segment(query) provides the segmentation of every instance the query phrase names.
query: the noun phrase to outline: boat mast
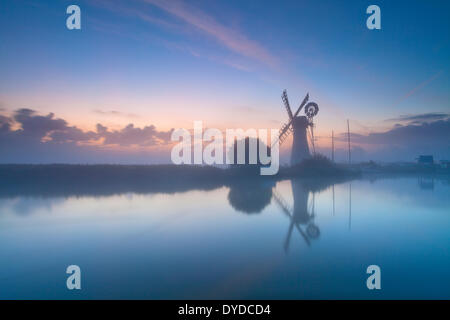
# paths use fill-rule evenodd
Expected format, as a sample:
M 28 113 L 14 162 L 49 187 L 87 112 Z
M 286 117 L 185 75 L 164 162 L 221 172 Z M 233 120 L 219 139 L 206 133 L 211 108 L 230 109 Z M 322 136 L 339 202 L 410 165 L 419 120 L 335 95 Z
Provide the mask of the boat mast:
M 348 135 L 348 156 L 349 166 L 351 163 L 351 154 L 350 139 L 350 133 L 349 124 L 349 120 L 347 119 Z

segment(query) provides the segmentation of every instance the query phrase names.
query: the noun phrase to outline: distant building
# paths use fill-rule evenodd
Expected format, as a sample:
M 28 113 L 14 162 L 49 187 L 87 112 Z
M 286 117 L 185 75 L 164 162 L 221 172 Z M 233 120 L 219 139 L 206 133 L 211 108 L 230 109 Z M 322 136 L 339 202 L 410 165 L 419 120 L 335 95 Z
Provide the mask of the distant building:
M 434 164 L 434 160 L 432 155 L 421 155 L 417 158 L 418 164 L 423 165 L 432 165 Z

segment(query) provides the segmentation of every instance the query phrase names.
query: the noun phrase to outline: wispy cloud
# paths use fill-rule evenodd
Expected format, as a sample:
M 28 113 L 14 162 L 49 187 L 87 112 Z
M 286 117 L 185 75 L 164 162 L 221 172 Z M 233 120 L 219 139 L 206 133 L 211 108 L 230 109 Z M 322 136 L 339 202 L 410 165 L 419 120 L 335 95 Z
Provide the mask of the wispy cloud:
M 153 5 L 178 18 L 202 32 L 214 38 L 219 43 L 231 51 L 248 58 L 256 60 L 272 68 L 276 68 L 279 63 L 278 59 L 259 43 L 251 39 L 242 32 L 224 25 L 220 23 L 210 15 L 192 6 L 188 6 L 186 3 L 176 0 L 167 1 L 155 0 L 141 0 L 147 3 Z M 147 17 L 141 14 L 140 17 L 147 19 Z
M 136 17 L 141 20 L 145 22 L 150 23 L 159 27 L 171 30 L 177 32 L 184 32 L 187 30 L 179 24 L 169 22 L 167 19 L 162 19 L 150 14 L 151 13 L 142 10 L 135 6 L 131 6 L 125 2 L 125 3 L 118 1 L 96 0 L 91 3 L 96 6 L 110 11 L 120 15 L 134 18 Z M 89 19 L 92 21 L 100 22 L 92 18 Z
M 419 114 L 411 115 L 401 115 L 397 117 L 393 118 L 387 119 L 384 121 L 391 122 L 425 122 L 430 121 L 441 120 L 446 119 L 450 117 L 450 114 L 446 113 L 436 112 L 432 112 L 430 113 Z
M 118 26 L 109 24 L 95 18 L 91 18 L 91 23 L 98 31 L 114 33 L 122 36 L 126 36 L 141 41 L 147 41 L 159 43 L 167 48 L 182 51 L 193 56 L 229 66 L 238 70 L 247 72 L 254 71 L 253 67 L 249 66 L 249 62 L 255 62 L 274 69 L 278 69 L 279 65 L 278 59 L 259 43 L 251 39 L 239 30 L 231 28 L 220 23 L 212 16 L 192 6 L 178 0 L 168 1 L 138 0 L 145 6 L 139 8 L 130 6 L 127 2 L 114 2 L 102 0 L 96 0 L 92 4 L 123 16 L 136 18 L 143 22 L 148 23 L 170 32 L 192 37 L 200 34 L 212 38 L 220 45 L 228 49 L 222 54 L 212 54 L 199 48 L 195 48 L 193 43 L 188 44 L 184 41 L 170 41 L 153 33 L 140 32 L 139 35 L 133 34 L 128 34 Z M 170 18 L 157 17 L 153 10 L 161 10 Z M 231 59 L 230 54 L 234 55 Z
M 95 109 L 97 110 L 93 110 L 93 112 L 99 115 L 109 116 L 113 116 L 131 118 L 138 118 L 138 115 L 133 113 L 126 113 L 114 110 L 105 110 Z
M 422 82 L 418 85 L 409 91 L 404 95 L 398 99 L 397 103 L 403 102 L 405 100 L 423 88 L 431 82 L 438 78 L 443 72 L 441 69 L 440 71 L 434 74 L 434 75 Z
M 142 0 L 145 2 L 153 5 L 171 14 L 212 37 L 221 44 L 230 50 L 245 57 L 254 59 L 271 67 L 276 67 L 278 63 L 277 59 L 266 50 L 262 45 L 255 41 L 250 39 L 243 33 L 222 24 L 206 13 L 183 2 L 176 0 L 167 1 L 157 0 Z

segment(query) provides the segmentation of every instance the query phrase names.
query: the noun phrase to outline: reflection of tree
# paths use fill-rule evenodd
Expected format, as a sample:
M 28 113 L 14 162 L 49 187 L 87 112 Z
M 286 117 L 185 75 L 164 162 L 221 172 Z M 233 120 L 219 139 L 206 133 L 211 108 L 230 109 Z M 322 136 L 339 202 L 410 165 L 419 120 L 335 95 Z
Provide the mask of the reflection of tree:
M 249 214 L 258 213 L 262 211 L 270 203 L 272 196 L 272 189 L 273 183 L 269 183 L 268 181 L 264 181 L 254 180 L 256 181 L 249 180 L 239 182 L 230 186 L 230 190 L 228 196 L 228 200 L 230 204 L 235 210 Z

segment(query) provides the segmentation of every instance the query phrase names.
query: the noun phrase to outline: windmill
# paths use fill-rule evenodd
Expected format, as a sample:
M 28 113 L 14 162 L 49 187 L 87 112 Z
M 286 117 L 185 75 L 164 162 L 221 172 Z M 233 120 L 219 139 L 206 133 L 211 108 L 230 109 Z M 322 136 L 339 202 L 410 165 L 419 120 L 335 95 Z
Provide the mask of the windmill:
M 292 132 L 293 134 L 293 140 L 291 156 L 291 166 L 295 165 L 301 162 L 301 161 L 310 157 L 310 152 L 308 144 L 307 132 L 309 131 L 311 145 L 313 149 L 313 153 L 315 153 L 313 126 L 313 117 L 317 115 L 319 109 L 317 103 L 313 102 L 308 102 L 309 98 L 309 94 L 306 95 L 296 112 L 293 114 L 289 104 L 286 90 L 284 90 L 282 96 L 281 96 L 285 107 L 289 117 L 289 121 L 285 124 L 284 124 L 280 130 L 278 140 L 281 145 Z M 305 107 L 305 116 L 298 116 L 303 107 Z

